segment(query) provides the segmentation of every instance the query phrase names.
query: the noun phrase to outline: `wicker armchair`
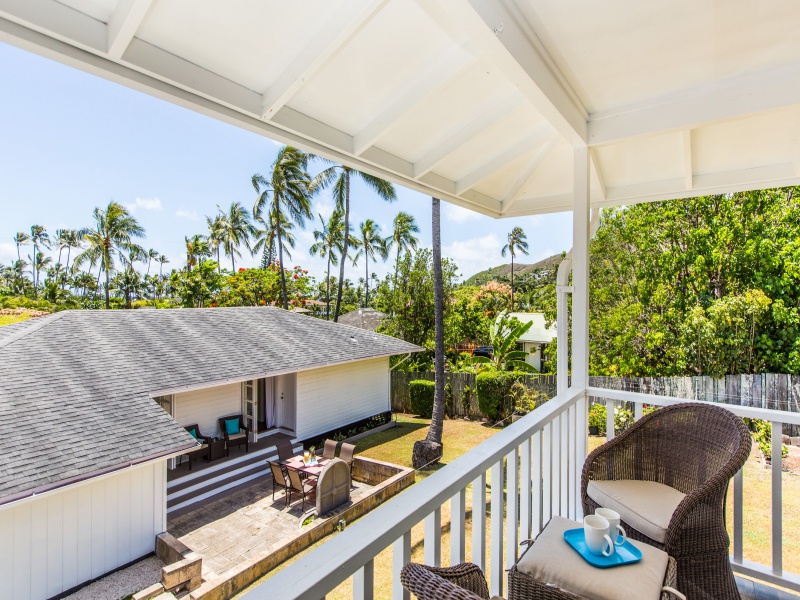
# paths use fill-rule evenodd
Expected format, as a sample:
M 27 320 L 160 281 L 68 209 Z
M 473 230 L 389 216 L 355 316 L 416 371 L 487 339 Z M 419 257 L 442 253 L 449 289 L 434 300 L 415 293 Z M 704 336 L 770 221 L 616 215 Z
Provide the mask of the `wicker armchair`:
M 198 424 L 193 424 L 191 425 L 185 426 L 186 431 L 191 433 L 202 445 L 198 448 L 188 452 L 179 457 L 179 464 L 184 456 L 188 458 L 190 471 L 192 468 L 192 462 L 197 458 L 208 458 L 208 441 L 212 438 L 209 436 L 201 435 Z
M 243 445 L 245 446 L 245 453 L 249 452 L 249 428 L 245 424 L 241 414 L 219 418 L 218 421 L 220 430 L 225 441 L 226 456 L 228 456 L 231 448 Z M 238 419 L 238 432 L 234 434 L 229 434 L 226 426 L 226 422 L 234 419 Z
M 414 594 L 418 600 L 486 600 L 490 598 L 486 581 L 484 574 L 478 566 L 471 563 L 465 563 L 445 568 L 440 568 L 414 563 L 409 563 L 404 566 L 401 572 L 401 582 L 404 588 Z
M 729 481 L 744 465 L 751 451 L 751 437 L 742 420 L 726 409 L 708 404 L 686 403 L 663 408 L 645 416 L 617 437 L 592 452 L 585 462 L 581 479 L 581 495 L 584 514 L 590 514 L 601 505 L 621 512 L 628 536 L 662 549 L 677 560 L 678 589 L 690 598 L 740 599 L 729 561 L 729 538 L 725 525 L 725 502 Z M 662 510 L 661 525 L 655 520 L 643 520 L 642 515 L 648 511 Z M 647 490 L 647 498 L 643 501 L 625 491 Z

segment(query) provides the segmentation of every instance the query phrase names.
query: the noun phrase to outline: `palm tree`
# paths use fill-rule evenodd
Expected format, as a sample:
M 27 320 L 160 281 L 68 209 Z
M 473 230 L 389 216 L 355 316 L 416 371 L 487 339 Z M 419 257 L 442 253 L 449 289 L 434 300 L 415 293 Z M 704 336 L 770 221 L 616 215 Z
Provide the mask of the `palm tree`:
M 318 159 L 330 165 L 316 176 L 311 183 L 310 189 L 312 194 L 322 189 L 333 186 L 333 194 L 337 210 L 344 211 L 344 231 L 350 231 L 350 188 L 352 176 L 357 176 L 382 199 L 388 202 L 396 201 L 396 192 L 394 186 L 389 182 L 346 166 L 337 164 L 324 158 L 314 156 Z M 334 322 L 338 322 L 343 288 L 345 260 L 340 261 L 339 285 L 337 292 L 337 299 L 334 314 Z M 341 256 L 348 256 L 349 236 L 346 235 Z
M 55 243 L 58 250 L 58 258 L 56 263 L 60 270 L 62 255 L 63 250 L 68 247 L 68 240 L 69 230 L 65 229 L 57 229 L 55 233 L 56 233 Z
M 142 248 L 133 242 L 133 238 L 143 238 L 145 231 L 125 207 L 111 200 L 105 211 L 96 206 L 93 213 L 95 223 L 94 228 L 90 230 L 84 235 L 84 239 L 88 244 L 88 248 L 76 257 L 72 269 L 77 269 L 87 261 L 93 264 L 99 261 L 100 265 L 100 270 L 105 272 L 105 299 L 106 309 L 110 308 L 110 281 L 111 273 L 115 268 L 114 263 L 115 257 L 124 262 L 128 261 L 126 253 L 143 252 Z
M 160 255 L 156 250 L 152 248 L 146 251 L 147 265 L 147 269 L 145 277 L 149 276 L 149 272 L 152 260 L 157 260 Z
M 328 222 L 325 221 L 321 214 L 318 215 L 321 223 L 321 230 L 315 230 L 313 234 L 316 241 L 310 248 L 310 253 L 313 257 L 318 254 L 322 257 L 327 259 L 326 292 L 326 320 L 330 319 L 330 274 L 331 264 L 336 266 L 343 250 L 344 242 L 344 227 L 343 216 L 340 211 L 334 210 Z
M 187 271 L 191 271 L 193 267 L 199 264 L 203 258 L 211 255 L 211 249 L 209 244 L 204 237 L 204 236 L 196 234 L 191 238 L 185 237 L 186 252 L 187 258 L 186 267 L 187 265 Z
M 272 210 L 269 215 L 269 222 L 260 215 L 253 218 L 264 227 L 260 228 L 254 228 L 253 238 L 255 242 L 252 250 L 254 255 L 260 252 L 262 253 L 261 268 L 265 269 L 270 265 L 275 262 L 277 231 L 278 224 L 280 225 L 283 250 L 289 258 L 292 258 L 291 254 L 287 249 L 287 245 L 294 250 L 296 241 L 293 232 L 294 224 L 288 221 L 278 219 Z
M 282 296 L 284 309 L 288 310 L 288 303 L 285 274 L 283 262 L 283 224 L 293 221 L 304 228 L 306 218 L 311 218 L 309 185 L 310 179 L 306 171 L 308 158 L 302 151 L 290 146 L 285 146 L 280 149 L 272 166 L 269 179 L 259 174 L 253 175 L 251 182 L 258 196 L 253 209 L 253 214 L 260 218 L 265 207 L 270 206 L 268 220 L 277 237 L 278 254 L 281 277 Z
M 34 249 L 32 260 L 34 285 L 34 295 L 36 295 L 36 288 L 39 282 L 38 257 L 40 253 L 39 247 L 50 248 L 50 239 L 44 226 L 38 225 L 33 225 L 31 228 L 30 241 L 32 242 Z
M 397 284 L 397 277 L 401 252 L 409 252 L 416 249 L 419 240 L 413 234 L 420 231 L 414 217 L 408 213 L 400 211 L 396 216 L 393 223 L 393 231 L 391 236 L 387 240 L 387 250 L 394 246 L 396 247 L 395 277 L 394 275 L 395 287 Z
M 528 256 L 528 245 L 524 231 L 519 227 L 514 227 L 508 235 L 508 243 L 501 249 L 501 254 L 504 258 L 509 251 L 511 257 L 511 310 L 513 313 L 514 307 L 514 259 L 517 251 L 518 251 Z
M 77 249 L 81 247 L 81 241 L 89 229 L 84 228 L 75 230 L 75 229 L 68 230 L 65 236 L 65 240 L 67 252 L 67 255 L 64 272 L 68 274 L 69 270 L 71 251 L 72 247 Z
M 371 258 L 376 263 L 378 257 L 382 258 L 385 262 L 388 256 L 387 240 L 381 237 L 379 226 L 372 219 L 368 219 L 359 226 L 360 232 L 360 237 L 355 244 L 357 250 L 353 258 L 353 263 L 363 255 L 365 259 L 365 294 L 364 307 L 367 307 L 369 302 L 369 263 Z
M 253 233 L 254 229 L 250 219 L 250 214 L 240 202 L 232 202 L 226 214 L 218 205 L 218 209 L 224 214 L 220 215 L 221 243 L 225 254 L 231 258 L 232 262 L 232 271 L 235 271 L 235 256 L 241 257 L 238 247 L 243 244 L 249 251 L 251 250 L 250 239 Z
M 412 455 L 412 462 L 415 469 L 419 468 L 437 461 L 441 458 L 443 451 L 442 442 L 445 400 L 444 317 L 444 295 L 441 259 L 440 208 L 440 200 L 432 197 L 432 232 L 434 287 L 435 341 L 435 357 L 434 361 L 435 377 L 435 388 L 431 424 L 425 439 L 414 443 Z
M 207 236 L 206 236 L 212 251 L 217 254 L 218 273 L 221 273 L 221 263 L 220 250 L 225 234 L 225 219 L 224 215 L 218 215 L 213 218 L 206 216 L 206 219 L 209 232 Z
M 30 237 L 26 233 L 22 232 L 18 232 L 14 237 L 14 242 L 15 242 L 18 254 L 18 261 L 22 262 L 20 251 L 20 246 L 25 245 L 30 241 Z
M 159 276 L 163 278 L 163 265 L 170 262 L 168 258 L 164 255 L 160 253 L 156 260 L 159 262 Z

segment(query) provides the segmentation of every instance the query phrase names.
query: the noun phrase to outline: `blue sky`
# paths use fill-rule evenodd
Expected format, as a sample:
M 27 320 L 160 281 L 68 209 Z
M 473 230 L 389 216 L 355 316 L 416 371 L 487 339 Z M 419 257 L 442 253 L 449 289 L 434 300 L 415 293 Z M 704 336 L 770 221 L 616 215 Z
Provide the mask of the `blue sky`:
M 267 172 L 279 145 L 273 141 L 16 48 L 0 42 L 0 263 L 8 264 L 17 257 L 12 238 L 17 231 L 27 231 L 33 223 L 45 225 L 49 231 L 91 225 L 91 210 L 113 199 L 129 207 L 148 232 L 144 245 L 167 255 L 173 266 L 181 264 L 185 236 L 205 232 L 205 215 L 215 215 L 217 205 L 225 207 L 236 200 L 251 208 L 255 195 L 249 181 L 254 172 Z M 531 255 L 522 262 L 532 262 L 571 247 L 571 213 L 498 220 L 444 203 L 442 225 L 443 255 L 455 259 L 464 278 L 480 270 L 506 261 L 499 254 L 508 232 L 517 224 L 527 232 Z M 430 198 L 398 186 L 398 201 L 390 205 L 379 200 L 358 184 L 352 194 L 352 217 L 355 224 L 369 217 L 379 223 L 387 236 L 395 214 L 400 210 L 412 213 L 421 227 L 420 241 L 425 247 L 431 244 Z M 311 223 L 299 235 L 292 263 L 301 264 L 319 277 L 324 272 L 324 261 L 308 256 L 313 228 Z M 321 212 L 326 218 L 333 208 L 329 197 L 323 195 L 314 199 L 314 216 Z M 363 265 L 349 267 L 348 276 L 356 280 L 363 272 Z M 244 251 L 243 266 L 256 266 L 259 257 L 252 258 Z M 376 266 L 380 276 L 390 268 L 391 263 Z

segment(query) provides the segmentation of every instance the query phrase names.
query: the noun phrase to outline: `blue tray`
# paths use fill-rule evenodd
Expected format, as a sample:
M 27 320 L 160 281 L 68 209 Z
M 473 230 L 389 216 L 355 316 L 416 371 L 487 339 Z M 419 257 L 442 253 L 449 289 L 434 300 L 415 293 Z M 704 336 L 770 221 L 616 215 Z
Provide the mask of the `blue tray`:
M 564 531 L 564 538 L 569 545 L 573 548 L 591 565 L 600 568 L 609 568 L 639 562 L 642 557 L 641 551 L 628 541 L 621 545 L 615 547 L 615 553 L 608 557 L 591 553 L 586 545 L 583 527 Z

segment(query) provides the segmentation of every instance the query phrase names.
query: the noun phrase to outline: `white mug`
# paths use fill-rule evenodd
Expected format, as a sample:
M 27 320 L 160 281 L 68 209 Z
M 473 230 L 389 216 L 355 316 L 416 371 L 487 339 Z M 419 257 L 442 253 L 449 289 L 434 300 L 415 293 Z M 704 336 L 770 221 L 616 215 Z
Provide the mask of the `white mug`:
M 610 509 L 604 508 L 598 508 L 595 512 L 595 514 L 607 520 L 610 525 L 610 530 L 609 534 L 616 545 L 621 545 L 625 543 L 627 539 L 626 532 L 620 523 L 621 519 L 620 514 Z
M 607 519 L 597 515 L 589 515 L 584 518 L 584 532 L 586 544 L 590 552 L 596 555 L 611 556 L 615 551 L 614 544 L 609 534 L 610 525 Z

